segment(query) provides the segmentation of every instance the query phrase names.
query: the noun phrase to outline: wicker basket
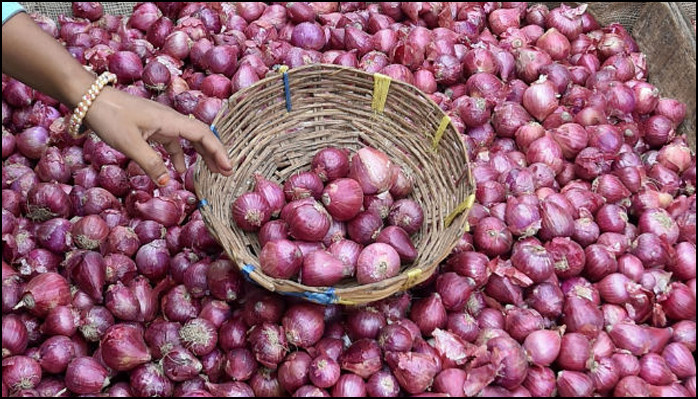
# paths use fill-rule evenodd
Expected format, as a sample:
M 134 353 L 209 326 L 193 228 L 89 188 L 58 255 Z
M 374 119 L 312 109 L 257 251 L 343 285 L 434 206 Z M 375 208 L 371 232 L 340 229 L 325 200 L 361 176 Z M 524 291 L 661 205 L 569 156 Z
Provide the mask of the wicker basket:
M 269 290 L 284 294 L 298 296 L 321 303 L 361 304 L 381 299 L 426 280 L 449 254 L 467 227 L 464 215 L 474 199 L 474 188 L 465 146 L 449 119 L 437 105 L 414 87 L 378 74 L 372 75 L 356 69 L 330 65 L 310 65 L 269 77 L 234 95 L 212 124 L 227 149 L 235 167 L 234 175 L 228 178 L 212 173 L 205 167 L 196 168 L 195 183 L 197 194 L 202 201 L 201 213 L 211 232 L 248 278 Z M 403 268 L 398 276 L 378 283 L 359 285 L 355 279 L 346 279 L 334 287 L 310 287 L 291 280 L 276 279 L 266 276 L 259 267 L 260 246 L 255 233 L 246 233 L 234 226 L 231 215 L 231 205 L 235 198 L 254 187 L 253 173 L 260 173 L 272 181 L 282 182 L 295 172 L 308 169 L 313 155 L 326 146 L 346 147 L 355 150 L 367 145 L 380 149 L 415 178 L 415 190 L 411 196 L 422 205 L 425 217 L 422 230 L 413 238 L 419 255 L 414 263 Z

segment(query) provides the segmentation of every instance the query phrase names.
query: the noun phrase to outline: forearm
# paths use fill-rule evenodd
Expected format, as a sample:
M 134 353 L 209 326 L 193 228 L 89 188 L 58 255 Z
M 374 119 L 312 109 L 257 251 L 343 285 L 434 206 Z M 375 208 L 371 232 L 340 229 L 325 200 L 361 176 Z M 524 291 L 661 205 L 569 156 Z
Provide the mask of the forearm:
M 21 13 L 11 18 L 2 26 L 2 72 L 58 100 L 71 108 L 75 107 L 83 95 L 94 81 L 95 77 L 67 52 L 65 48 L 53 38 L 40 29 L 27 14 Z

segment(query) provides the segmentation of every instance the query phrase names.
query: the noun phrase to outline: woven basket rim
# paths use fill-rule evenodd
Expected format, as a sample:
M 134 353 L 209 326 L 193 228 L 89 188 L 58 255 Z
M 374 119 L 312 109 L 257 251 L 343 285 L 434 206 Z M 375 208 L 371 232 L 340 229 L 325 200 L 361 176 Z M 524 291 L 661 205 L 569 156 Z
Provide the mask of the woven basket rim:
M 246 278 L 255 282 L 267 289 L 282 294 L 302 297 L 311 301 L 322 303 L 336 303 L 352 305 L 368 302 L 343 299 L 346 294 L 362 291 L 373 292 L 376 296 L 369 301 L 378 300 L 407 289 L 422 282 L 430 277 L 441 262 L 445 259 L 458 241 L 454 240 L 448 246 L 448 250 L 436 255 L 431 265 L 410 265 L 402 270 L 397 276 L 375 283 L 345 287 L 322 287 L 308 286 L 292 280 L 274 279 L 263 274 L 261 268 L 246 264 L 238 254 L 236 248 L 228 248 L 222 245 L 225 252 L 236 264 Z M 310 64 L 286 70 L 289 80 L 295 75 L 314 70 L 325 72 L 329 79 L 335 74 L 350 73 L 356 75 L 373 84 L 376 75 L 359 69 L 344 66 L 324 64 Z M 279 73 L 260 80 L 249 87 L 239 91 L 230 96 L 210 127 L 218 134 L 215 125 L 230 112 L 230 105 L 258 89 L 281 79 L 283 75 Z M 447 114 L 429 97 L 413 85 L 398 80 L 390 79 L 391 91 L 394 84 L 405 89 L 413 96 L 417 96 L 435 110 L 442 118 L 448 118 Z M 458 184 L 468 184 L 468 196 L 473 197 L 475 185 L 465 142 L 459 139 L 457 141 L 467 162 L 464 175 Z M 204 173 L 210 173 L 199 158 L 195 171 L 194 179 L 196 196 L 201 199 L 204 195 L 200 175 Z M 470 207 L 466 207 L 452 222 L 461 234 L 467 230 L 467 214 Z M 209 219 L 212 215 L 205 208 L 201 208 L 201 214 L 207 227 L 216 240 L 220 243 L 220 239 L 212 228 Z M 461 136 L 449 119 L 444 134 Z M 295 288 L 291 292 L 278 289 L 280 281 L 286 286 Z M 443 221 L 440 222 L 440 230 L 430 232 L 430 234 L 443 234 L 445 229 Z M 228 223 L 230 230 L 237 228 Z M 231 147 L 225 149 L 231 151 Z

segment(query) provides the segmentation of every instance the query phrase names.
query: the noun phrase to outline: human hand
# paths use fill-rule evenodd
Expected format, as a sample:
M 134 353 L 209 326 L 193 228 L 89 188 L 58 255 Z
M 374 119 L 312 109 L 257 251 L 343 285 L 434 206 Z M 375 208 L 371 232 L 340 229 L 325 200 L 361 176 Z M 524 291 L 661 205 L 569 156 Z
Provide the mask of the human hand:
M 232 167 L 224 148 L 221 143 L 202 122 L 187 117 L 157 102 L 130 95 L 107 86 L 93 103 L 86 116 L 85 122 L 101 139 L 139 164 L 150 178 L 159 185 L 166 185 L 170 176 L 161 157 L 147 142 L 151 140 L 161 143 L 168 152 L 177 171 L 183 174 L 186 170 L 184 156 L 179 141 L 180 137 L 189 140 L 212 172 L 228 176 L 232 174 Z

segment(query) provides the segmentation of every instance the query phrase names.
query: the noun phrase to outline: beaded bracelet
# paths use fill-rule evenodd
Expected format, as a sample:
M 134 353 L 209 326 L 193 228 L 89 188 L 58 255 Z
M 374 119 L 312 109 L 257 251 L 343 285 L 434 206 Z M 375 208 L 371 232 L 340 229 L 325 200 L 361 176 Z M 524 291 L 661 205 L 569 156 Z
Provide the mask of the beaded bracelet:
M 99 76 L 86 93 L 82 96 L 81 100 L 76 107 L 68 123 L 68 133 L 75 138 L 81 136 L 80 128 L 85 117 L 89 109 L 93 102 L 107 84 L 112 84 L 116 83 L 117 79 L 116 75 L 110 72 L 104 72 Z

